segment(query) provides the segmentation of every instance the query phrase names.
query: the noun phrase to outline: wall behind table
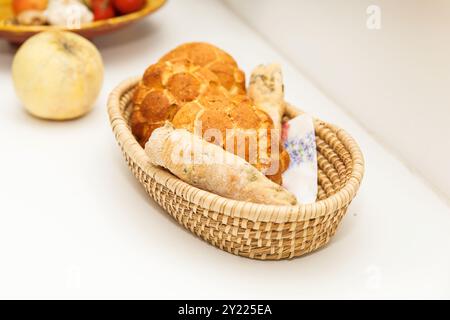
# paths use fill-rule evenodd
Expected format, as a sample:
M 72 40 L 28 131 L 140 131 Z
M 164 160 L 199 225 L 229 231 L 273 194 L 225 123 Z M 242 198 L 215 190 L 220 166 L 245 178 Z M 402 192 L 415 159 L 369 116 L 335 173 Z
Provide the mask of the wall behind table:
M 377 1 L 359 0 L 334 1 L 326 0 L 244 0 L 223 0 L 226 4 L 286 56 L 322 90 L 357 119 L 386 146 L 399 156 L 408 166 L 419 173 L 450 199 L 450 0 L 423 1 L 419 0 L 381 0 Z M 368 29 L 366 22 L 369 16 L 366 11 L 370 5 L 378 5 L 381 11 L 381 30 Z

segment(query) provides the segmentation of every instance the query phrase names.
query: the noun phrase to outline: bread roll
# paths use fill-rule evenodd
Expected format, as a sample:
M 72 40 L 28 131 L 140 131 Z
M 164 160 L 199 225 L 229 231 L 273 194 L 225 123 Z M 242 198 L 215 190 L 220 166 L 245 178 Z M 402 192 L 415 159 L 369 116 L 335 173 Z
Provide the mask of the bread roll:
M 284 91 L 283 79 L 282 75 L 281 68 L 278 64 L 270 64 L 268 65 L 260 65 L 254 69 L 251 75 L 250 83 L 248 91 L 249 96 L 257 106 L 266 112 L 271 117 L 275 130 L 281 130 L 282 118 L 285 112 Z
M 177 128 L 182 128 L 203 137 L 212 131 L 219 132 L 220 138 L 216 133 L 213 139 L 208 140 L 231 152 L 240 156 L 277 183 L 282 184 L 281 174 L 288 167 L 289 156 L 280 144 L 278 138 L 272 140 L 273 121 L 268 114 L 256 106 L 245 94 L 245 76 L 231 56 L 218 48 L 206 43 L 189 43 L 180 46 L 162 57 L 158 62 L 147 69 L 135 92 L 133 100 L 133 110 L 130 121 L 132 132 L 143 147 L 153 131 L 169 121 Z M 256 138 L 256 148 L 251 148 L 250 139 L 239 140 L 240 133 L 252 131 Z

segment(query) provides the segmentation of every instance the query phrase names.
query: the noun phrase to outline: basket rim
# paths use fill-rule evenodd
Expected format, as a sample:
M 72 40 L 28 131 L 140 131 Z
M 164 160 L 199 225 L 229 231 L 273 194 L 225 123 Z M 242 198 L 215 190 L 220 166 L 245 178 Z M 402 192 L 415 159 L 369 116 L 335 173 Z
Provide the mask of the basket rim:
M 120 112 L 120 101 L 122 96 L 136 86 L 141 77 L 132 77 L 123 81 L 113 89 L 108 98 L 107 106 L 111 127 L 121 148 L 146 174 L 165 186 L 175 194 L 203 209 L 212 210 L 234 218 L 242 218 L 257 222 L 267 222 L 278 223 L 306 221 L 335 213 L 338 210 L 349 204 L 356 194 L 364 173 L 364 159 L 359 147 L 353 138 L 342 129 L 315 118 L 315 125 L 325 125 L 334 132 L 352 157 L 353 167 L 350 177 L 344 187 L 334 194 L 327 198 L 310 204 L 286 205 L 267 205 L 229 199 L 195 187 L 181 180 L 164 169 L 151 165 L 144 150 L 135 139 L 127 123 Z M 288 105 L 288 113 L 299 111 Z

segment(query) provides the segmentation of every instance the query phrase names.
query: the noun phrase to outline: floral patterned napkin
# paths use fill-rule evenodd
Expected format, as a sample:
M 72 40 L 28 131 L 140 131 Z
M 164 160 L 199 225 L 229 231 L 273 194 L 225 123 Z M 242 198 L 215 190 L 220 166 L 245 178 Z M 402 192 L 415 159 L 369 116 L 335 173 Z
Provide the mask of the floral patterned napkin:
M 302 114 L 282 124 L 282 138 L 285 148 L 290 156 L 290 163 L 289 167 L 283 174 L 283 186 L 294 194 L 299 202 L 303 204 L 312 203 L 316 201 L 317 193 L 317 157 L 316 150 L 314 126 L 312 117 L 306 114 Z

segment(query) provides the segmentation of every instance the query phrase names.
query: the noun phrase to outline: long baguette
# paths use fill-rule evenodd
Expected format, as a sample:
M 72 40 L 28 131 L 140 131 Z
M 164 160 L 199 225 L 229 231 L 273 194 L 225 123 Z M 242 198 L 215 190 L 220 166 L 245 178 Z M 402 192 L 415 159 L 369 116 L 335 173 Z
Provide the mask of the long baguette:
M 253 71 L 251 75 L 248 91 L 249 96 L 257 106 L 266 112 L 273 120 L 275 129 L 281 129 L 282 118 L 285 112 L 284 91 L 283 78 L 281 68 L 278 64 L 270 64 L 268 65 L 258 65 Z
M 175 175 L 184 181 L 192 185 L 228 198 L 238 200 L 264 204 L 285 205 L 295 205 L 297 201 L 294 195 L 281 186 L 271 181 L 258 170 L 243 159 L 214 144 L 208 142 L 184 129 L 175 129 L 167 122 L 166 125 L 153 131 L 151 136 L 145 146 L 145 150 L 152 164 L 166 168 Z

